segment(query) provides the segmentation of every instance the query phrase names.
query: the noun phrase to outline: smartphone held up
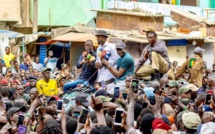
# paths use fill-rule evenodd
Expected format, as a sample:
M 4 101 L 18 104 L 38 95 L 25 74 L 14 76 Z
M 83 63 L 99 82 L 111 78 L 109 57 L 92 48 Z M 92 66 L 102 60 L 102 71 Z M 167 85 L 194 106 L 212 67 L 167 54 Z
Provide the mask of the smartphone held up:
M 131 89 L 134 93 L 138 93 L 139 87 L 139 80 L 135 79 L 134 78 L 131 82 Z
M 117 108 L 115 112 L 115 116 L 114 125 L 121 126 L 122 124 L 122 115 L 124 112 L 125 111 L 121 108 Z

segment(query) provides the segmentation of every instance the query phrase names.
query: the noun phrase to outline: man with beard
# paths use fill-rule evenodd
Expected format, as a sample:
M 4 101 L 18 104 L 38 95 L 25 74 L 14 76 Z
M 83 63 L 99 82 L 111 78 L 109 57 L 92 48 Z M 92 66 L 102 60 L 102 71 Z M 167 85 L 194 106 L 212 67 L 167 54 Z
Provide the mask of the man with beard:
M 126 44 L 123 42 L 119 42 L 121 43 L 117 43 L 116 46 L 117 53 L 120 57 L 117 61 L 117 69 L 116 69 L 110 65 L 110 64 L 105 58 L 101 59 L 102 64 L 105 65 L 111 74 L 116 77 L 115 82 L 111 84 L 108 85 L 108 90 L 107 90 L 109 94 L 113 94 L 114 92 L 114 87 L 118 86 L 119 87 L 121 91 L 126 89 L 125 86 L 126 88 L 125 82 L 126 76 L 134 73 L 134 61 L 132 57 L 126 50 Z
M 100 82 L 104 81 L 106 84 L 107 85 L 114 82 L 115 80 L 115 78 L 108 68 L 108 66 L 103 65 L 101 59 L 105 59 L 104 58 L 108 61 L 109 64 L 108 65 L 114 68 L 116 66 L 119 55 L 117 53 L 115 45 L 112 44 L 108 42 L 107 38 L 108 38 L 107 32 L 103 30 L 99 30 L 97 34 L 96 35 L 97 41 L 99 45 L 99 47 L 97 49 L 97 54 L 95 66 L 98 70 L 98 82 Z

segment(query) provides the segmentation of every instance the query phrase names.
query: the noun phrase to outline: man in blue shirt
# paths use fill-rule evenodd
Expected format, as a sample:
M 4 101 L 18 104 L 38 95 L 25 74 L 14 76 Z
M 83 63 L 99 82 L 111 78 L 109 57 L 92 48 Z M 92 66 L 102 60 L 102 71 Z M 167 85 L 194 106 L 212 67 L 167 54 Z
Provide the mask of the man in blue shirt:
M 78 69 L 82 69 L 82 71 L 80 75 L 76 81 L 66 83 L 63 88 L 65 93 L 67 91 L 71 88 L 75 88 L 78 85 L 88 81 L 90 83 L 88 84 L 93 84 L 97 77 L 97 69 L 95 67 L 96 52 L 93 51 L 93 44 L 92 40 L 87 40 L 85 43 L 85 50 L 86 50 L 80 57 L 78 61 L 77 67 Z
M 116 46 L 117 53 L 120 57 L 117 61 L 117 67 L 116 69 L 110 65 L 108 61 L 104 59 L 101 59 L 101 61 L 107 68 L 112 74 L 112 75 L 116 77 L 116 79 L 114 83 L 107 85 L 108 93 L 113 94 L 114 88 L 115 86 L 120 87 L 120 89 L 123 93 L 124 91 L 122 90 L 126 90 L 125 82 L 126 76 L 134 73 L 134 61 L 131 55 L 126 51 L 126 47 L 125 43 L 121 42 L 122 43 L 117 43 Z
M 29 66 L 27 62 L 27 59 L 25 57 L 23 60 L 23 64 L 20 65 L 20 69 L 23 70 L 27 71 Z

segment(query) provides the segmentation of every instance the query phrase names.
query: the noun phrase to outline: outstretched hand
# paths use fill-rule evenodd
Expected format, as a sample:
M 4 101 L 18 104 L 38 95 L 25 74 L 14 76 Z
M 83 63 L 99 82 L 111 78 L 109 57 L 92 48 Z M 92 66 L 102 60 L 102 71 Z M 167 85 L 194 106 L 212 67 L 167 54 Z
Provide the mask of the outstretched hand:
M 160 112 L 161 105 L 164 101 L 165 97 L 164 99 L 164 96 L 160 96 L 156 95 L 155 98 L 156 102 L 155 105 L 151 105 L 149 102 L 148 107 L 151 108 L 154 113 L 156 113 Z

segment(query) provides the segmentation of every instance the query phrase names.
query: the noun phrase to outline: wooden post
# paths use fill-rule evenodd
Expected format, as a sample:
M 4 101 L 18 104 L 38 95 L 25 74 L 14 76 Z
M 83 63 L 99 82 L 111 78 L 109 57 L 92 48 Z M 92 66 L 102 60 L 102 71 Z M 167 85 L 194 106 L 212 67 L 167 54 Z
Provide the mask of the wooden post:
M 63 49 L 64 53 L 63 58 L 63 63 L 67 63 L 65 61 L 65 56 L 66 52 L 65 47 L 66 49 L 65 44 L 64 42 L 64 51 Z
M 33 26 L 32 31 L 33 33 L 37 33 L 38 31 L 38 25 L 37 27 L 38 23 L 38 0 L 34 0 L 34 4 L 33 7 L 34 5 L 33 11 L 34 9 L 33 14 Z

